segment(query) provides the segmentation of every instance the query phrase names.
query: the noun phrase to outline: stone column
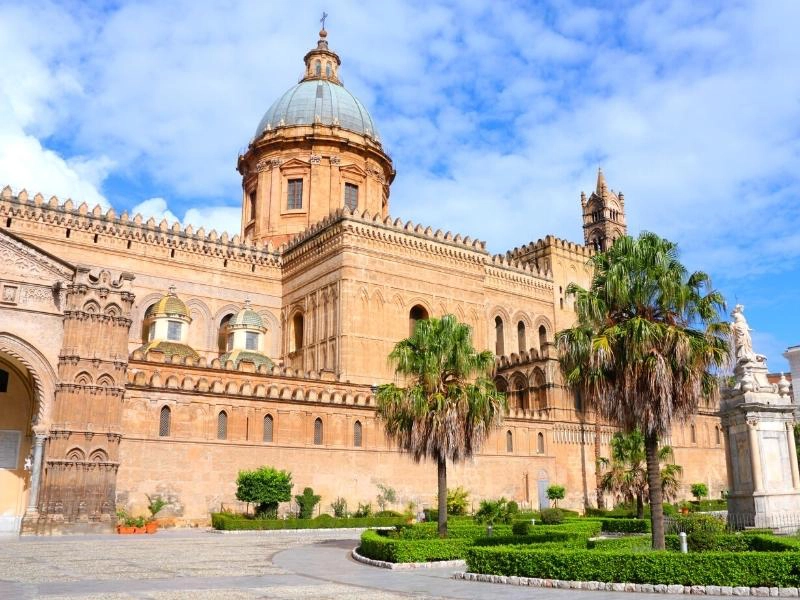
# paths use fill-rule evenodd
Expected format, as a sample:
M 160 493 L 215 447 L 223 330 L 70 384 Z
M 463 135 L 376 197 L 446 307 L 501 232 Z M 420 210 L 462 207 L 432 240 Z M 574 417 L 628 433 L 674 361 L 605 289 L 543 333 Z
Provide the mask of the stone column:
M 760 451 L 758 443 L 758 434 L 756 428 L 757 422 L 754 420 L 748 420 L 747 423 L 749 436 L 749 440 L 752 474 L 754 491 L 759 492 L 763 491 L 763 482 L 761 462 Z
M 38 499 L 42 468 L 42 462 L 44 441 L 48 437 L 43 433 L 34 433 L 33 459 L 32 460 L 30 481 L 31 481 L 28 503 L 26 513 L 36 513 L 38 510 Z
M 792 476 L 793 488 L 796 490 L 800 489 L 800 472 L 798 468 L 796 449 L 796 445 L 794 437 L 793 425 L 790 421 L 785 424 L 789 450 L 789 458 Z
M 734 472 L 732 460 L 732 449 L 735 445 L 735 443 L 732 447 L 729 430 L 726 426 L 724 435 L 725 449 L 726 467 L 728 476 L 729 492 L 731 494 L 736 494 L 741 487 L 740 477 Z

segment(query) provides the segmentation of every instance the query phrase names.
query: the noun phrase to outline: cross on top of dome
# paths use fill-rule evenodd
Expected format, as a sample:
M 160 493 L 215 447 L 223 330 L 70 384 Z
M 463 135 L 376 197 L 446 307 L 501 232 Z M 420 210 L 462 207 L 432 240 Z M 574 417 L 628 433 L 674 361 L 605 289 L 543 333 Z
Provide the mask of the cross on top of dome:
M 324 11 L 321 20 L 322 28 L 319 33 L 319 39 L 317 43 L 317 47 L 311 50 L 305 55 L 304 60 L 306 67 L 304 76 L 302 81 L 315 80 L 327 80 L 338 84 L 342 84 L 338 77 L 338 68 L 341 63 L 339 56 L 334 52 L 329 49 L 327 39 L 327 32 L 325 28 L 325 21 L 328 16 Z

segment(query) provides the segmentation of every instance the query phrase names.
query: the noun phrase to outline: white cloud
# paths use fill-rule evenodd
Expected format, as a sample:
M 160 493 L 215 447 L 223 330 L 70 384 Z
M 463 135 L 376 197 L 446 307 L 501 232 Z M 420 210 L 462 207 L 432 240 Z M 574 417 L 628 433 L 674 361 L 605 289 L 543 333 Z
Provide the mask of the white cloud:
M 146 220 L 152 217 L 158 223 L 165 219 L 170 224 L 180 221 L 168 207 L 165 199 L 161 197 L 155 197 L 143 201 L 137 205 L 133 206 L 130 212 L 132 216 L 139 214 Z

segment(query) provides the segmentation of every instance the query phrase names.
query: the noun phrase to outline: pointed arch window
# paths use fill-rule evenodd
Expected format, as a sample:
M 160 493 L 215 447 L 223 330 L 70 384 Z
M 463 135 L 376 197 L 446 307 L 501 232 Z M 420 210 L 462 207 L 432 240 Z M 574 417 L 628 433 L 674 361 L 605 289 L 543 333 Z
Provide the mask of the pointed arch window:
M 326 77 L 330 78 L 332 74 L 332 67 L 330 62 L 326 62 Z
M 292 320 L 293 338 L 292 337 L 293 344 L 292 351 L 295 352 L 301 350 L 303 346 L 304 336 L 304 317 L 302 313 L 296 313 Z
M 539 432 L 537 435 L 537 453 L 540 454 L 544 454 L 545 452 L 545 442 L 543 433 Z
M 171 409 L 167 406 L 163 406 L 160 412 L 159 427 L 159 437 L 170 437 L 171 419 Z
M 228 439 L 227 438 L 228 417 L 227 414 L 224 410 L 219 412 L 218 416 L 217 425 L 217 439 L 222 440 Z
M 8 390 L 9 374 L 10 373 L 0 368 L 0 393 L 6 393 Z
M 513 435 L 512 433 L 509 429 L 506 434 L 506 449 L 507 453 L 512 453 L 513 451 Z
M 716 445 L 721 445 L 721 429 L 718 425 L 715 428 L 715 441 Z
M 543 351 L 547 342 L 547 330 L 544 325 L 540 325 L 538 329 L 539 345 L 540 351 Z
M 694 424 L 693 423 L 690 427 L 690 440 L 692 444 L 696 444 L 697 443 L 696 432 L 696 428 Z
M 323 424 L 322 419 L 318 417 L 315 419 L 314 426 L 314 445 L 323 445 Z
M 421 305 L 416 305 L 411 308 L 409 315 L 409 323 L 410 335 L 413 335 L 415 327 L 417 322 L 421 320 L 427 320 L 429 317 L 428 311 Z
M 315 74 L 316 76 L 320 76 L 321 74 L 321 62 L 320 60 L 316 60 L 315 65 Z
M 362 426 L 361 422 L 357 420 L 354 425 L 354 430 L 353 434 L 354 444 L 355 447 L 362 447 Z
M 273 442 L 273 436 L 274 420 L 271 414 L 267 414 L 263 420 L 263 442 Z
M 498 356 L 504 356 L 504 326 L 502 318 L 498 315 L 495 319 L 495 333 L 496 345 L 495 354 Z
M 519 321 L 517 326 L 518 346 L 519 353 L 521 354 L 526 351 L 526 330 L 524 321 Z

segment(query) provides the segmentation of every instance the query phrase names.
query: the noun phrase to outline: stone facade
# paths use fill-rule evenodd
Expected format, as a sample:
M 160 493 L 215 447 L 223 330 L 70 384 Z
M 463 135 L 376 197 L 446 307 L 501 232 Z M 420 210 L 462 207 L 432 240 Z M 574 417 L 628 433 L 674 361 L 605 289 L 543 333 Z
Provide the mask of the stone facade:
M 0 468 L 0 513 L 6 528 L 42 532 L 109 528 L 116 504 L 141 512 L 148 494 L 160 494 L 172 502 L 164 512 L 178 523 L 207 523 L 210 511 L 235 505 L 234 483 L 238 470 L 267 464 L 292 471 L 297 488 L 310 486 L 323 496 L 323 510 L 338 495 L 352 503 L 374 501 L 378 482 L 395 487 L 401 500 L 433 503 L 436 485 L 433 465 L 418 465 L 387 443 L 376 415 L 372 386 L 394 379 L 385 357 L 418 319 L 453 314 L 471 326 L 476 347 L 496 352 L 496 381 L 510 396 L 510 413 L 473 462 L 450 468 L 451 484 L 469 488 L 474 500 L 502 495 L 537 507 L 550 482 L 567 486 L 565 506 L 580 508 L 594 499 L 595 435 L 605 456 L 612 429 L 600 423 L 562 386 L 553 344 L 555 331 L 571 325 L 575 315 L 565 291 L 570 282 L 588 285 L 594 236 L 584 246 L 549 236 L 501 255 L 490 255 L 482 241 L 389 217 L 388 197 L 395 171 L 367 114 L 353 125 L 353 113 L 335 112 L 323 100 L 331 90 L 345 103 L 338 77 L 339 61 L 324 37 L 306 57 L 306 74 L 300 85 L 318 85 L 320 103 L 310 116 L 290 105 L 271 108 L 268 119 L 237 164 L 243 180 L 242 233 L 234 235 L 181 226 L 5 188 L 0 195 L 0 369 L 10 375 L 1 396 L 0 427 L 8 441 L 0 457 L 14 464 Z M 686 484 L 703 480 L 716 495 L 726 487 L 724 449 L 716 406 L 703 406 L 692 422 L 673 431 L 671 441 Z M 610 240 L 625 232 L 623 195 L 607 191 L 603 175 L 589 201 L 582 202 L 585 222 L 613 204 L 615 212 L 597 218 L 608 226 L 600 239 Z M 249 325 L 237 316 L 245 305 L 258 317 Z M 252 349 L 244 348 L 246 331 L 258 335 Z M 168 308 L 168 293 L 184 308 Z

